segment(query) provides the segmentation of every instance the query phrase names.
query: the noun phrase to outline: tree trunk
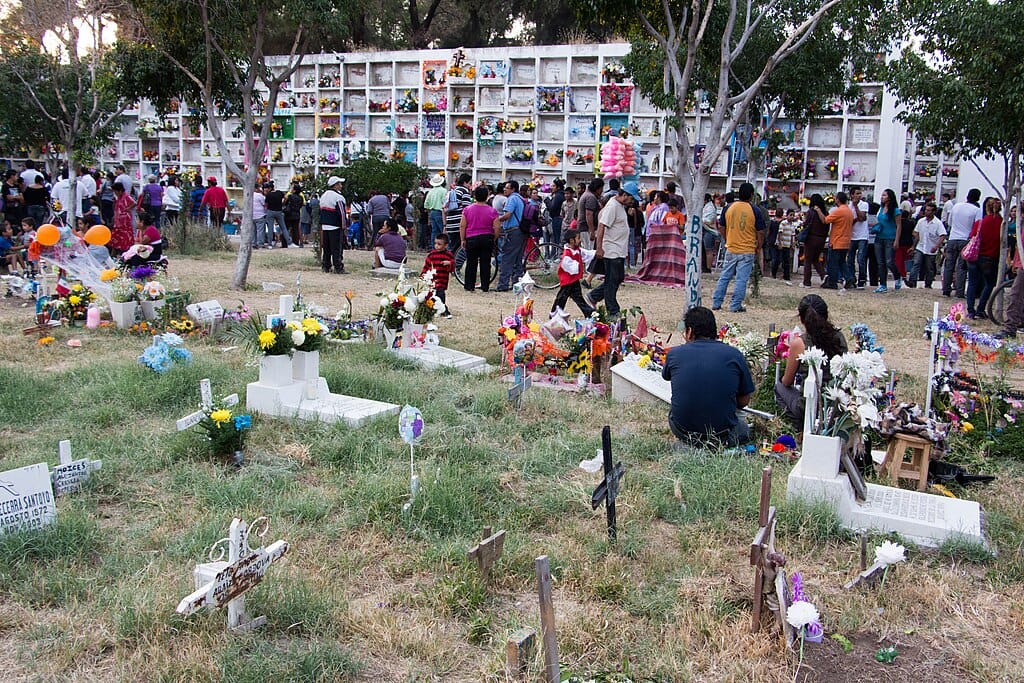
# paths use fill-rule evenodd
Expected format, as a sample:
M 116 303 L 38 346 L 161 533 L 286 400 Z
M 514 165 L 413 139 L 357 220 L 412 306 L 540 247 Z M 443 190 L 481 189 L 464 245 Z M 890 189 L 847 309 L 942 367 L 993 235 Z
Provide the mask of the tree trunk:
M 73 140 L 67 139 L 64 143 L 69 184 L 68 201 L 68 206 L 64 207 L 66 212 L 66 224 L 73 230 L 76 226 L 76 221 L 80 213 L 81 200 L 79 196 L 79 189 L 78 178 L 75 171 L 72 159 L 73 157 Z
M 710 181 L 710 168 L 705 167 L 703 160 L 700 166 L 693 167 L 691 158 L 692 152 L 686 133 L 685 112 L 678 112 L 678 116 L 673 145 L 674 161 L 673 173 L 683 190 L 683 194 L 687 201 L 687 212 L 690 217 L 686 232 L 686 267 L 687 297 L 684 304 L 683 313 L 696 306 L 701 306 L 701 264 L 703 255 L 701 218 L 704 196 Z
M 243 190 L 242 218 L 239 232 L 240 238 L 240 243 L 236 258 L 232 279 L 231 288 L 237 290 L 244 290 L 247 280 L 247 276 L 252 254 L 252 244 L 254 235 L 253 204 L 252 200 L 258 175 L 258 164 L 254 165 L 250 163 L 248 171 L 241 177 Z

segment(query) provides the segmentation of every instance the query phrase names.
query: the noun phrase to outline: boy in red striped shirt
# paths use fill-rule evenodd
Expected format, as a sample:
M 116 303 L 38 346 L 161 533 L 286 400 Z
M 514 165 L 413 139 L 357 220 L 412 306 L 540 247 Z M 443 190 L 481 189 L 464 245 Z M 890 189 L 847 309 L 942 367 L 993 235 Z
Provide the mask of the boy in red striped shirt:
M 560 288 L 550 313 L 554 313 L 559 307 L 563 310 L 570 297 L 580 308 L 584 316 L 588 317 L 593 313 L 594 309 L 582 295 L 581 282 L 585 272 L 581 250 L 581 240 L 579 230 L 571 229 L 563 232 L 563 236 L 565 240 L 565 248 L 558 269 Z
M 433 279 L 434 289 L 439 299 L 444 303 L 446 309 L 441 317 L 451 318 L 451 312 L 446 300 L 446 291 L 448 287 L 450 276 L 455 270 L 455 261 L 454 256 L 448 248 L 448 236 L 442 232 L 434 238 L 434 249 L 427 254 L 424 265 L 421 271 L 421 275 L 433 270 Z

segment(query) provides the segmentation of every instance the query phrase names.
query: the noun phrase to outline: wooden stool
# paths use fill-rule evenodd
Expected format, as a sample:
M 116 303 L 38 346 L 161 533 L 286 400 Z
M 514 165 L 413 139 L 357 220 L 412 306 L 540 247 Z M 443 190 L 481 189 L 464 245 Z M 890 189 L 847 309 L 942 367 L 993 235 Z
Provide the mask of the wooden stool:
M 931 441 L 909 434 L 897 434 L 892 437 L 888 445 L 885 459 L 881 467 L 883 477 L 887 477 L 898 483 L 899 478 L 917 481 L 917 490 L 922 491 L 926 490 L 931 448 Z M 904 462 L 904 452 L 909 449 L 911 453 L 910 462 Z

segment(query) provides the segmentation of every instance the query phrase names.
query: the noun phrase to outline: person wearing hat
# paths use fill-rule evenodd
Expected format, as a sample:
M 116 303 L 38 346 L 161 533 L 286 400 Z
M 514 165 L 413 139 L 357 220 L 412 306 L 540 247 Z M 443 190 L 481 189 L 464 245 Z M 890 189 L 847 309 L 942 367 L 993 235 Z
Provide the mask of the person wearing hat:
M 211 175 L 207 178 L 208 186 L 204 194 L 201 202 L 201 206 L 208 207 L 209 211 L 211 225 L 218 228 L 222 226 L 224 222 L 228 200 L 225 190 L 217 184 L 217 178 Z
M 424 207 L 428 212 L 432 240 L 437 238 L 438 235 L 444 232 L 444 221 L 443 212 L 445 205 L 447 196 L 447 192 L 444 186 L 444 177 L 439 174 L 434 174 L 429 181 L 431 188 L 427 193 L 424 202 Z
M 345 178 L 331 175 L 327 182 L 327 188 L 319 200 L 321 230 L 322 270 L 326 273 L 331 272 L 332 264 L 336 274 L 344 274 L 343 255 L 343 230 L 346 218 L 345 212 L 346 208 L 345 198 L 340 194 Z

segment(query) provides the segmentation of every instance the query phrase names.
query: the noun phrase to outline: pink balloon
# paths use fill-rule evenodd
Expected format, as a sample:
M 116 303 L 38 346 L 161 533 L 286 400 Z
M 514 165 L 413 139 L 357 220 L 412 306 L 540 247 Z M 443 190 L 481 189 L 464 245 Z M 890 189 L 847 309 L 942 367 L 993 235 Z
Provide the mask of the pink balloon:
M 605 173 L 604 178 L 605 180 L 609 180 L 617 176 L 613 173 Z
M 626 175 L 633 175 L 635 172 L 635 167 L 631 165 L 629 165 L 621 169 L 622 173 Z

